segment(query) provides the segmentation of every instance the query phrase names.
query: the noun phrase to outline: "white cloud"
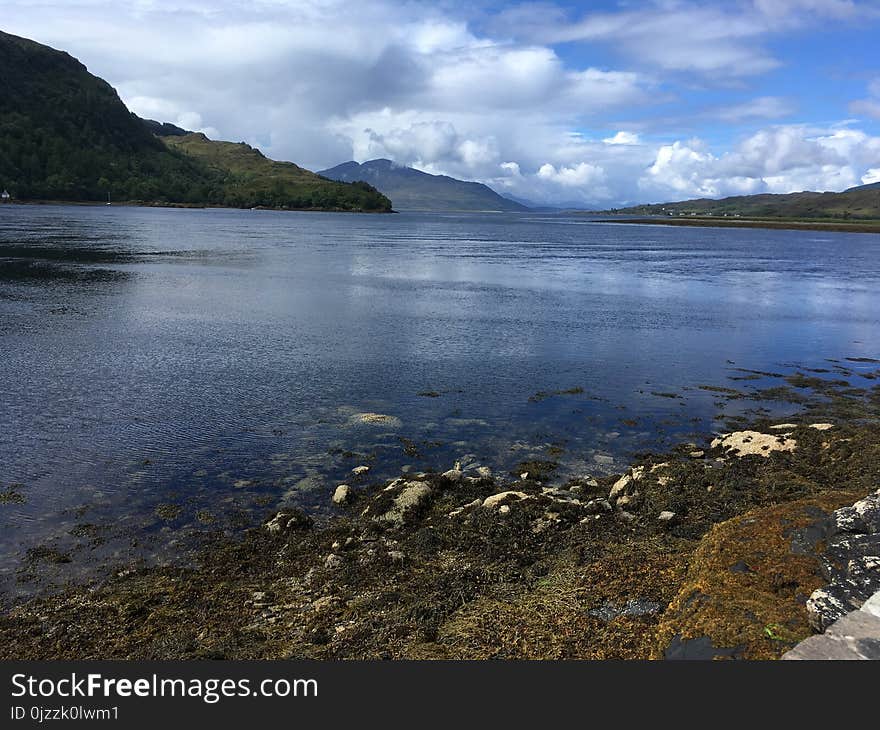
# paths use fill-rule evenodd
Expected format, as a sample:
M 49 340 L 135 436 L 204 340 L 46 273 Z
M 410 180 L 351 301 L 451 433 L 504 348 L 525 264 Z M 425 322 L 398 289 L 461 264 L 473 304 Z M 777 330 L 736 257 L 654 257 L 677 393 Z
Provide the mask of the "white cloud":
M 116 87 L 135 113 L 259 147 L 268 155 L 319 170 L 349 159 L 384 157 L 425 170 L 488 183 L 499 190 L 542 203 L 617 204 L 691 196 L 782 189 L 797 185 L 840 186 L 880 168 L 876 139 L 854 127 L 811 129 L 789 126 L 764 129 L 729 149 L 684 139 L 702 124 L 719 127 L 787 118 L 796 109 L 793 100 L 765 94 L 739 104 L 720 105 L 715 93 L 735 82 L 740 99 L 748 79 L 780 64 L 767 41 L 773 35 L 824 19 L 850 19 L 865 14 L 865 3 L 843 0 L 733 0 L 723 3 L 671 0 L 619 4 L 622 10 L 573 14 L 551 3 L 516 6 L 494 17 L 486 8 L 415 0 L 187 0 L 116 2 L 109 0 L 5 0 L 4 29 L 71 52 Z M 852 110 L 864 117 L 880 113 L 880 80 Z M 711 86 L 713 108 L 687 103 Z
M 707 112 L 706 116 L 726 122 L 733 123 L 749 120 L 764 119 L 778 119 L 790 115 L 794 112 L 795 107 L 790 100 L 772 96 L 763 96 L 739 104 L 718 108 Z
M 641 141 L 638 134 L 621 130 L 611 137 L 605 138 L 604 137 L 603 142 L 608 145 L 638 145 Z
M 714 155 L 698 140 L 674 143 L 660 148 L 653 163 L 639 181 L 642 190 L 656 201 L 700 196 L 715 197 L 763 192 L 786 193 L 808 190 L 825 191 L 839 191 L 862 183 L 880 163 L 880 137 L 874 137 L 855 129 L 817 129 L 800 126 L 783 126 L 761 131 L 740 142 L 735 148 L 721 155 Z
M 868 98 L 855 101 L 850 104 L 850 112 L 857 115 L 863 115 L 871 118 L 880 120 L 880 77 L 872 81 L 868 86 Z

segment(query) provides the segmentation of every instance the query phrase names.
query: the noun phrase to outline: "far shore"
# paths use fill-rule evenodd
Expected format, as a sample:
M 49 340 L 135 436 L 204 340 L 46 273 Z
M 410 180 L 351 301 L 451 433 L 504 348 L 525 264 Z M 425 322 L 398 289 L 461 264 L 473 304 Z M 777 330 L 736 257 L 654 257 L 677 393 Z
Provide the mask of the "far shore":
M 813 230 L 841 232 L 880 233 L 880 221 L 855 222 L 778 220 L 712 217 L 652 217 L 648 218 L 609 218 L 595 219 L 590 222 L 626 224 L 681 226 L 728 228 L 755 228 L 801 230 Z
M 113 201 L 109 203 L 100 201 L 35 200 L 15 200 L 0 203 L 0 207 L 17 205 L 32 206 L 52 206 L 117 207 L 168 208 L 181 209 L 253 210 L 265 210 L 285 212 L 310 212 L 390 214 L 399 212 L 395 210 L 357 210 L 338 208 L 301 208 L 258 206 L 248 207 L 227 206 L 214 204 L 165 202 L 157 201 Z

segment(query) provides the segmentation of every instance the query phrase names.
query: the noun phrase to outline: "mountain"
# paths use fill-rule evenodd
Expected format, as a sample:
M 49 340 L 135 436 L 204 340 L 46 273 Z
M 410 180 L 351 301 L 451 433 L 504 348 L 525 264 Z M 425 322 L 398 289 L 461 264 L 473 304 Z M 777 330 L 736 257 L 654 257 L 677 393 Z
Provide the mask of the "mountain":
M 398 165 L 388 159 L 378 159 L 359 164 L 353 160 L 317 173 L 323 176 L 335 180 L 348 182 L 365 181 L 392 199 L 396 210 L 453 211 L 525 211 L 527 207 L 508 198 L 503 197 L 484 184 L 464 181 L 441 175 L 432 175 L 409 167 Z
M 278 162 L 265 157 L 260 151 L 242 142 L 238 143 L 211 140 L 202 133 L 184 133 L 161 137 L 168 148 L 202 164 L 212 171 L 230 175 L 234 184 L 227 186 L 226 199 L 228 204 L 243 206 L 259 205 L 269 207 L 352 209 L 371 211 L 387 211 L 391 209 L 391 201 L 364 182 L 339 183 L 302 168 L 291 162 Z
M 880 182 L 851 188 L 839 193 L 802 192 L 787 194 L 762 194 L 730 197 L 718 200 L 710 199 L 698 199 L 672 203 L 633 206 L 608 212 L 644 215 L 699 215 L 810 219 L 816 218 L 847 219 L 880 219 Z
M 390 210 L 390 201 L 375 190 L 313 178 L 263 181 L 256 175 L 206 163 L 198 154 L 188 154 L 163 140 L 183 138 L 188 132 L 174 126 L 137 118 L 125 106 L 114 89 L 70 55 L 26 39 L 0 32 L 0 189 L 7 189 L 16 199 L 83 201 L 113 200 L 168 204 L 253 206 L 346 210 Z

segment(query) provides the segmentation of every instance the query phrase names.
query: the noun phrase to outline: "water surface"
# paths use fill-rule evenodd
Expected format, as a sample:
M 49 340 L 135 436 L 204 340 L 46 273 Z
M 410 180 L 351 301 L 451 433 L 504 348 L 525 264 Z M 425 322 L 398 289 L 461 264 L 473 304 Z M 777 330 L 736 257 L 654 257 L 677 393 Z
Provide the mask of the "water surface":
M 25 590 L 21 572 L 27 549 L 47 545 L 72 562 L 36 555 L 60 576 L 89 560 L 172 559 L 179 554 L 181 527 L 233 529 L 285 500 L 326 511 L 329 492 L 355 465 L 369 464 L 377 478 L 401 469 L 445 469 L 459 458 L 505 471 L 532 457 L 560 461 L 559 475 L 619 471 L 635 451 L 659 448 L 717 426 L 718 404 L 699 384 L 727 385 L 745 368 L 772 371 L 797 364 L 828 367 L 827 359 L 878 356 L 880 337 L 880 235 L 830 232 L 623 226 L 550 215 L 373 215 L 0 205 L 0 492 L 12 485 L 25 502 L 0 504 L 0 551 L 7 590 Z M 391 425 L 357 425 L 357 413 L 392 415 Z

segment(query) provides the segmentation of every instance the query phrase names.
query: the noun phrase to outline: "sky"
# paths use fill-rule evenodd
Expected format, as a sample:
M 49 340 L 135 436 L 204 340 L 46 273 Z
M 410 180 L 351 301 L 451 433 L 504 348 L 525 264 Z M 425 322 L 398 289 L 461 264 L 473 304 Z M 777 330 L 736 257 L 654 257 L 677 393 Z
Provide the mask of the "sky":
M 421 0 L 4 0 L 0 29 L 67 51 L 115 87 L 132 112 L 207 133 L 212 138 L 248 142 L 272 157 L 319 170 L 347 161 L 383 157 L 427 171 L 487 183 L 499 192 L 541 204 L 609 208 L 630 204 L 767 192 L 843 189 L 880 180 L 880 0 L 660 0 L 576 3 Z

